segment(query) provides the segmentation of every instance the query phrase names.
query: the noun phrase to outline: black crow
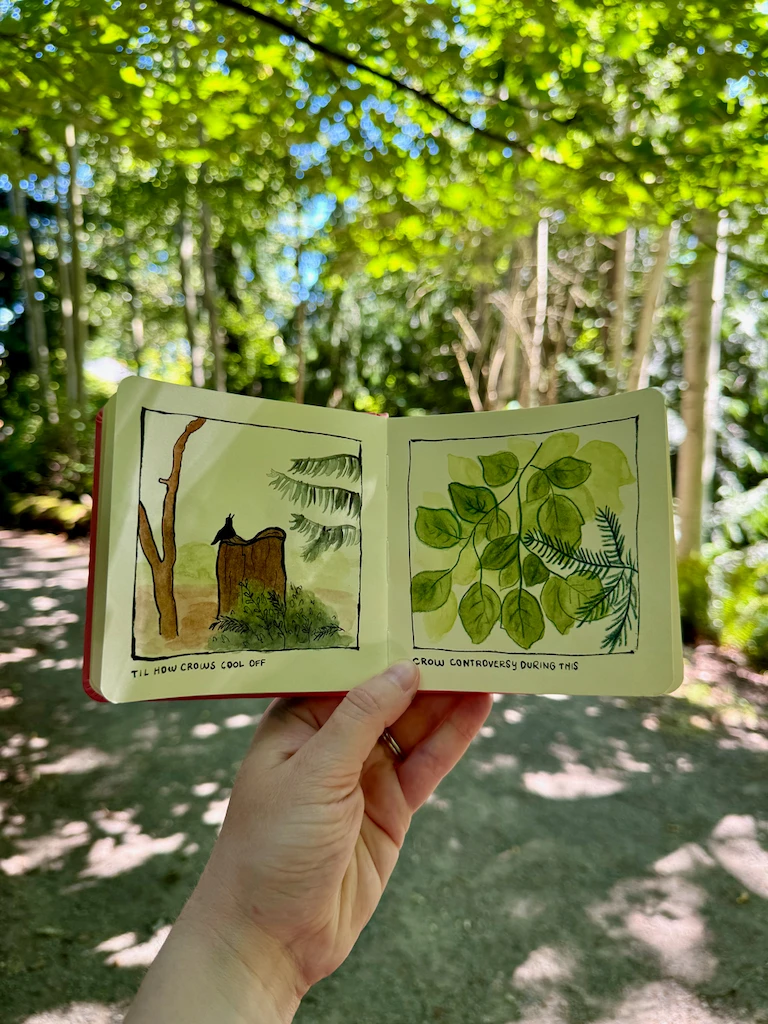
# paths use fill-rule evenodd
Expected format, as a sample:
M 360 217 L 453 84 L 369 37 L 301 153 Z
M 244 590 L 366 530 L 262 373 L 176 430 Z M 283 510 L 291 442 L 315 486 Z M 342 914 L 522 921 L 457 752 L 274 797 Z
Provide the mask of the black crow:
M 237 535 L 232 524 L 233 514 L 231 514 L 226 517 L 225 525 L 219 530 L 211 544 L 214 545 L 220 542 L 228 540 Z

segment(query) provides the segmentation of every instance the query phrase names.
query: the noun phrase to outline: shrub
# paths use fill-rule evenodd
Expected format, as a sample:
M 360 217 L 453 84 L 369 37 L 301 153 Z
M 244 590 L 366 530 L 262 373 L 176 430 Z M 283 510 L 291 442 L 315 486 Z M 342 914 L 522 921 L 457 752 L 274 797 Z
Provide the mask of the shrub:
M 300 586 L 290 585 L 285 603 L 274 591 L 256 590 L 248 583 L 241 585 L 241 594 L 236 606 L 229 615 L 219 617 L 210 627 L 217 634 L 211 639 L 210 648 L 217 651 L 250 650 L 270 651 L 275 650 L 341 647 L 349 646 L 354 638 L 345 634 L 334 611 L 326 605 L 312 592 Z
M 715 631 L 710 621 L 709 607 L 710 597 L 707 562 L 701 556 L 693 556 L 681 561 L 678 565 L 678 582 L 681 624 L 684 643 L 690 644 L 702 639 L 715 639 Z
M 714 558 L 709 575 L 711 594 L 710 614 L 722 645 L 738 648 L 757 669 L 768 669 L 768 543 L 760 543 L 741 550 L 724 552 Z

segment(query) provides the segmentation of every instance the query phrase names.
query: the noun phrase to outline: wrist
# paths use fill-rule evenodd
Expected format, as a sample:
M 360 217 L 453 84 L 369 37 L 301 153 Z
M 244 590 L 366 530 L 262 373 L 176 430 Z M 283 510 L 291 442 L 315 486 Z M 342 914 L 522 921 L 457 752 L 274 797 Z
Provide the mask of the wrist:
M 190 946 L 201 947 L 201 954 L 212 962 L 217 977 L 233 1002 L 233 993 L 238 993 L 238 1008 L 242 1003 L 244 1020 L 274 1021 L 287 1024 L 292 1020 L 307 989 L 297 965 L 288 951 L 247 917 L 243 909 L 231 895 L 204 875 L 180 916 L 174 928 Z M 270 1013 L 253 1018 L 254 1007 L 262 1007 Z

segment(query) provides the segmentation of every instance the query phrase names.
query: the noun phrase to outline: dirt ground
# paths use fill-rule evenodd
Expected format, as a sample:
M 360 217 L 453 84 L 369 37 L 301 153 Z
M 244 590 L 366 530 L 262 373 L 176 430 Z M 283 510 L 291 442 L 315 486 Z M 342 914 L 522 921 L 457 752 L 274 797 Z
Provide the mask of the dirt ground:
M 296 1018 L 299 1024 L 762 1024 L 768 1023 L 768 681 L 714 649 L 690 652 L 687 682 L 675 696 L 651 700 L 503 696 L 465 759 L 416 817 L 385 899 L 344 967 L 309 993 Z M 253 699 L 112 707 L 93 704 L 80 690 L 80 673 L 87 552 L 84 545 L 41 535 L 0 533 L 0 1024 L 116 1024 L 200 872 L 225 812 L 231 779 L 265 703 Z

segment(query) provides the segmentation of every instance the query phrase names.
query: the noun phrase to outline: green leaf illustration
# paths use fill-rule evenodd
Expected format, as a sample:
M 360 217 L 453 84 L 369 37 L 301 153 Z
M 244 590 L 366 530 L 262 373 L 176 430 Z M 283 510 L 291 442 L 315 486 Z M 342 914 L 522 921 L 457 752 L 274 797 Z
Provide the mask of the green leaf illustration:
M 624 506 L 619 494 L 620 488 L 634 482 L 635 478 L 631 471 L 625 453 L 613 443 L 594 439 L 578 451 L 578 459 L 590 463 L 592 470 L 588 485 L 596 506 L 608 506 L 617 513 L 622 513 Z
M 569 590 L 572 603 L 571 613 L 574 618 L 582 618 L 582 609 L 590 608 L 595 601 L 601 601 L 604 591 L 603 586 L 599 578 L 593 573 L 586 571 L 578 571 L 569 575 L 566 582 Z
M 509 534 L 511 530 L 511 523 L 509 515 L 503 510 L 497 507 L 490 512 L 482 525 L 486 525 L 485 533 L 488 540 L 495 540 Z
M 546 581 L 550 575 L 550 571 L 539 557 L 533 553 L 529 553 L 525 558 L 523 564 L 523 574 L 525 582 L 527 586 L 532 586 Z
M 522 509 L 520 533 L 523 538 L 530 532 L 538 530 L 538 513 L 545 499 L 542 498 L 535 501 L 524 501 L 522 504 Z
M 475 581 L 480 569 L 479 560 L 472 544 L 468 544 L 463 548 L 456 566 L 453 571 L 453 579 L 455 583 L 463 586 L 467 586 Z
M 545 535 L 557 538 L 570 545 L 577 545 L 581 539 L 581 527 L 584 521 L 582 516 L 577 507 L 570 499 L 562 495 L 551 495 L 542 505 L 538 513 L 538 526 Z
M 547 467 L 559 459 L 573 455 L 579 444 L 578 434 L 567 432 L 559 432 L 546 438 L 536 456 L 535 463 L 537 467 Z
M 588 483 L 569 489 L 567 497 L 577 506 L 585 522 L 589 522 L 595 518 L 596 512 L 595 504 Z
M 507 589 L 518 584 L 520 577 L 520 568 L 518 559 L 515 559 L 499 572 L 499 585 L 501 589 Z
M 481 554 L 480 562 L 483 568 L 491 570 L 500 570 L 518 557 L 519 535 L 515 534 L 490 541 Z
M 512 640 L 526 651 L 543 636 L 545 627 L 542 612 L 539 603 L 533 595 L 524 589 L 514 589 L 508 593 L 503 602 L 501 613 L 501 624 Z
M 551 493 L 551 485 L 546 473 L 543 471 L 536 471 L 530 478 L 528 482 L 526 494 L 528 501 L 535 501 L 546 498 Z
M 418 506 L 417 513 L 415 531 L 418 538 L 423 543 L 434 548 L 449 548 L 458 543 L 461 537 L 461 526 L 453 512 L 448 509 L 434 509 Z
M 478 522 L 488 512 L 496 506 L 496 501 L 491 491 L 484 487 L 471 487 L 453 481 L 449 486 L 449 491 L 455 510 L 462 519 L 469 522 Z
M 584 483 L 591 474 L 591 465 L 587 462 L 568 456 L 560 459 L 549 465 L 544 472 L 551 483 L 557 487 L 564 489 L 574 488 Z
M 411 592 L 412 608 L 414 612 L 430 612 L 442 607 L 448 599 L 452 588 L 451 573 L 444 570 L 430 570 L 418 573 L 411 581 Z
M 483 476 L 485 483 L 492 487 L 500 487 L 512 481 L 518 470 L 519 465 L 517 457 L 510 451 L 501 451 L 489 456 L 479 456 L 479 460 L 482 465 Z
M 473 643 L 478 644 L 483 642 L 487 638 L 499 617 L 501 606 L 500 599 L 494 590 L 487 585 L 476 582 L 464 595 L 459 606 L 459 615 L 465 630 Z
M 481 486 L 483 483 L 483 476 L 481 468 L 475 460 L 470 458 L 452 455 L 448 455 L 448 467 L 451 480 L 470 486 Z
M 439 609 L 426 613 L 423 619 L 424 626 L 428 637 L 433 641 L 439 640 L 450 632 L 456 620 L 458 612 L 458 605 L 455 593 L 451 591 L 447 600 Z
M 541 603 L 547 617 L 562 635 L 567 634 L 574 624 L 575 619 L 570 612 L 571 604 L 571 592 L 566 581 L 559 577 L 551 576 L 544 585 L 541 594 Z

